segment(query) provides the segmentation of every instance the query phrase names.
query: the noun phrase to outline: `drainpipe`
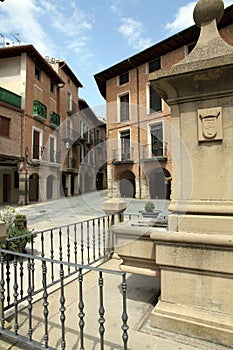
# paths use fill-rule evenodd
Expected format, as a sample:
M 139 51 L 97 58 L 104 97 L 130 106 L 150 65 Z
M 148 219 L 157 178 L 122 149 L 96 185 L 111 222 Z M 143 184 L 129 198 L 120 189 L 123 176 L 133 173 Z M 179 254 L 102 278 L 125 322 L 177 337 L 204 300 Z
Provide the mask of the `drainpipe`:
M 136 69 L 136 85 L 137 103 L 137 120 L 138 134 L 138 138 L 137 143 L 138 143 L 137 147 L 138 151 L 138 164 L 139 170 L 138 174 L 139 178 L 138 177 L 139 183 L 139 198 L 140 200 L 142 196 L 141 181 L 141 156 L 140 139 L 141 141 L 140 134 L 140 116 L 139 97 L 139 71 L 137 66 L 133 65 L 129 58 L 128 57 L 128 61 L 131 66 L 135 69 Z

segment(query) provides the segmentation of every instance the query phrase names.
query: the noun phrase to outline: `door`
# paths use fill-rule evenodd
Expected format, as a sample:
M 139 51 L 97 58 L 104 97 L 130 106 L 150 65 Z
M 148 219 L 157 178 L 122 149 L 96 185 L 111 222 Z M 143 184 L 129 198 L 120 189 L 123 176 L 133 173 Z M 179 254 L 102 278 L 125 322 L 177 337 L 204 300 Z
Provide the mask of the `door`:
M 39 132 L 35 130 L 34 129 L 33 136 L 33 159 L 39 159 L 40 154 L 39 150 L 40 138 L 40 132 Z
M 3 202 L 6 203 L 4 202 L 9 202 L 10 200 L 11 184 L 11 175 L 9 174 L 3 174 Z

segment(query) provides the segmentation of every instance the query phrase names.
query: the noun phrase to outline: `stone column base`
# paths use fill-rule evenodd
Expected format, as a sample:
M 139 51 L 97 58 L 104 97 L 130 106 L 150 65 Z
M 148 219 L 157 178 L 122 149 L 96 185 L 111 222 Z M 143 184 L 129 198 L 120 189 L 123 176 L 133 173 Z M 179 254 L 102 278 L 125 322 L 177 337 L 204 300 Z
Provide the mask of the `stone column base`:
M 168 331 L 180 333 L 189 336 L 224 345 L 229 347 L 233 347 L 233 317 L 230 315 L 218 313 L 190 307 L 187 307 L 180 305 L 168 303 L 160 300 L 150 315 L 150 326 L 158 328 Z
M 150 236 L 154 241 L 156 248 L 156 264 L 160 266 L 161 270 L 161 296 L 151 315 L 151 326 L 213 342 L 226 346 L 233 347 L 233 306 L 232 302 L 233 284 L 233 239 L 232 235 L 205 234 L 186 232 L 157 232 L 151 229 Z

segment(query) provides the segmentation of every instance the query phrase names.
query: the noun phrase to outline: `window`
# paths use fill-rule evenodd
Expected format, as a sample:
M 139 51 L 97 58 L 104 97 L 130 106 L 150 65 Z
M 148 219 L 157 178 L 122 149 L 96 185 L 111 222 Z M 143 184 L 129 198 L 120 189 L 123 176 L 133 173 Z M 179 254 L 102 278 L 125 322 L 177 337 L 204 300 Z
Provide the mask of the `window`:
M 163 126 L 162 122 L 159 122 L 152 126 L 151 127 L 150 131 L 151 135 L 151 149 L 152 157 L 162 157 L 163 155 Z
M 154 60 L 150 62 L 149 61 L 148 68 L 148 72 L 151 73 L 157 70 L 161 69 L 161 61 L 160 57 L 158 58 L 157 58 Z
M 1 116 L 0 117 L 0 136 L 9 137 L 10 137 L 10 121 L 11 119 Z
M 35 78 L 40 81 L 41 81 L 41 73 L 40 69 L 36 66 L 35 67 Z
M 128 72 L 121 74 L 119 77 L 119 85 L 122 85 L 129 82 L 129 72 Z
M 67 112 L 72 112 L 72 96 L 68 91 L 67 94 Z
M 149 85 L 149 113 L 157 112 L 162 110 L 162 101 L 160 96 L 159 95 L 151 85 Z
M 51 79 L 50 84 L 50 91 L 53 93 L 55 93 L 55 84 Z
M 129 120 L 129 95 L 127 92 L 127 94 L 120 96 L 120 121 L 124 121 Z
M 122 161 L 126 160 L 130 160 L 130 130 L 127 130 L 120 133 L 121 145 L 121 159 Z
M 33 133 L 33 151 L 32 158 L 35 159 L 43 159 L 44 157 L 44 149 L 45 148 L 41 147 L 41 132 L 39 130 L 35 130 L 34 128 Z

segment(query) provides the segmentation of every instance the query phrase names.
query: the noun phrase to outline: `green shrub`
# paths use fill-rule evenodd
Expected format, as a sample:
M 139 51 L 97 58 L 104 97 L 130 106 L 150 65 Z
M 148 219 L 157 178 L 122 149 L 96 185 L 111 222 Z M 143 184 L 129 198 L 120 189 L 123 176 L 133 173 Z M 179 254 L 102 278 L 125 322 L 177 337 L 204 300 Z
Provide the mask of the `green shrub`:
M 149 201 L 147 202 L 146 202 L 144 207 L 145 211 L 149 212 L 153 212 L 153 211 L 155 207 L 153 202 Z
M 28 229 L 27 226 L 27 222 L 26 215 L 20 214 L 15 214 L 15 209 L 9 206 L 6 206 L 0 214 L 0 216 L 1 220 L 5 222 L 7 227 L 7 234 L 6 238 L 10 239 L 11 240 L 6 240 L 0 243 L 0 248 L 5 249 L 6 249 L 17 252 L 22 252 L 25 250 L 26 244 L 32 240 L 32 236 L 30 235 L 33 231 Z M 22 237 L 20 238 L 16 239 L 18 238 L 16 237 Z M 33 235 L 34 239 L 35 235 Z

